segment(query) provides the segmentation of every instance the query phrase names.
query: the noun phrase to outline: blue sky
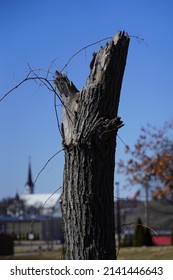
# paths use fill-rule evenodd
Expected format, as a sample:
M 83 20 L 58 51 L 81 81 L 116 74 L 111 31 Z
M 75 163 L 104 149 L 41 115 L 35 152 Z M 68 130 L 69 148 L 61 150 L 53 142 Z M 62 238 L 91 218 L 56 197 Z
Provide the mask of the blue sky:
M 29 71 L 28 64 L 34 69 L 48 69 L 52 61 L 56 58 L 51 69 L 53 73 L 56 69 L 61 70 L 68 60 L 76 51 L 89 44 L 106 37 L 112 36 L 119 30 L 126 30 L 130 36 L 139 36 L 145 40 L 139 43 L 135 38 L 131 38 L 127 62 L 120 99 L 119 114 L 126 125 L 119 131 L 119 135 L 132 150 L 140 132 L 140 128 L 148 123 L 158 126 L 162 125 L 164 121 L 172 119 L 172 109 L 173 99 L 172 95 L 173 81 L 172 75 L 173 55 L 173 34 L 172 30 L 173 22 L 173 2 L 169 0 L 147 0 L 143 1 L 137 0 L 124 0 L 118 1 L 114 0 L 60 1 L 51 0 L 47 1 L 33 0 L 28 1 L 22 0 L 0 0 L 0 31 L 1 37 L 0 68 L 0 97 L 24 78 Z M 26 181 L 29 155 L 31 158 L 33 180 L 49 158 L 62 148 L 54 111 L 54 102 L 53 95 L 45 88 L 34 82 L 27 82 L 12 93 L 0 103 L 0 198 L 15 195 L 16 191 L 20 194 L 24 192 L 24 186 Z M 63 152 L 54 158 L 40 175 L 35 186 L 35 193 L 52 192 L 62 185 L 63 163 Z M 79 89 L 84 85 L 89 71 L 89 65 L 93 51 L 100 49 L 100 43 L 87 49 L 74 58 L 64 71 Z M 134 188 L 130 189 L 123 188 L 125 180 L 124 176 L 115 173 L 115 181 L 120 181 L 120 197 L 126 197 L 134 192 Z M 116 161 L 127 159 L 124 151 L 124 144 L 118 139 Z M 59 116 L 62 111 L 59 106 Z

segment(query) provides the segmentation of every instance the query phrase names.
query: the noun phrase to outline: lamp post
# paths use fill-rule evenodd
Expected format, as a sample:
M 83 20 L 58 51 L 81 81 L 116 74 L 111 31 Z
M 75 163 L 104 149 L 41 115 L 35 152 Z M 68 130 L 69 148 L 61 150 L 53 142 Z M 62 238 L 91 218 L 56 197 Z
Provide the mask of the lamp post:
M 116 206 L 116 210 L 117 216 L 116 214 L 117 222 L 117 237 L 118 247 L 120 246 L 121 234 L 121 222 L 120 211 L 120 207 L 119 192 L 119 182 L 115 182 L 116 187 L 117 199 Z
M 145 207 L 145 225 L 148 225 L 149 221 L 148 205 L 148 200 L 149 196 L 148 191 L 148 183 L 146 183 L 145 186 L 145 205 L 144 203 Z

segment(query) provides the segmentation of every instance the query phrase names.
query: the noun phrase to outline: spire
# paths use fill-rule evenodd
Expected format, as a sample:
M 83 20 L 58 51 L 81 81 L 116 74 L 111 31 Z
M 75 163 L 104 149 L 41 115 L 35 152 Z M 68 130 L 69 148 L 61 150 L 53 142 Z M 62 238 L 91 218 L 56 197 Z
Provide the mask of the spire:
M 33 194 L 34 192 L 34 184 L 32 180 L 31 166 L 30 159 L 29 157 L 28 172 L 28 176 L 27 181 L 25 185 L 25 189 L 27 194 Z

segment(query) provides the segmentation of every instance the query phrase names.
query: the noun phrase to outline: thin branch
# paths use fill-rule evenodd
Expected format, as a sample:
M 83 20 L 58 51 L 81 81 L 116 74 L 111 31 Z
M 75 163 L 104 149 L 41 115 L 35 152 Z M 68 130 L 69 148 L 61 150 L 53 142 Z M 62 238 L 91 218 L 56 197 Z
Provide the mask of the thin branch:
M 50 67 L 47 69 L 40 68 L 32 69 L 33 72 L 43 71 L 41 72 L 48 74 L 46 73 L 53 75 L 53 77 L 55 73 L 50 71 L 49 69 Z M 50 81 L 55 81 L 53 80 L 48 79 L 48 75 L 47 74 L 45 78 Z
M 31 73 L 35 76 L 36 80 L 38 80 L 42 82 L 45 87 L 47 87 L 48 90 L 53 92 L 56 90 L 54 88 L 47 78 L 42 77 L 38 76 L 34 70 L 33 71 L 29 64 L 28 63 L 28 66 L 30 70 Z
M 50 89 L 49 86 L 48 84 L 47 86 L 47 80 L 45 83 L 45 81 L 41 79 L 42 78 L 38 76 L 34 70 L 32 70 L 32 69 L 29 64 L 30 63 L 27 64 L 29 68 L 31 73 L 40 81 L 42 82 L 44 86 L 48 88 L 48 90 L 52 91 L 51 87 Z
M 158 233 L 152 229 L 152 228 L 147 225 L 143 224 L 139 224 L 134 222 L 129 222 L 131 223 L 122 224 L 118 227 L 116 229 L 120 227 L 126 226 L 125 227 L 133 225 L 134 226 L 139 226 L 150 229 L 154 234 L 158 236 Z
M 158 236 L 158 233 L 150 227 L 148 225 L 140 224 L 133 222 L 128 223 L 122 224 L 115 228 L 115 230 L 120 229 L 118 228 L 126 227 L 127 228 L 129 226 L 133 226 L 131 225 L 136 226 L 141 226 L 145 228 L 147 228 L 153 232 L 154 234 Z M 121 237 L 124 235 L 125 231 L 121 234 Z
M 25 78 L 15 86 L 3 96 L 0 100 L 1 103 L 7 96 L 24 83 L 28 81 L 29 80 L 40 81 L 48 90 L 53 92 L 54 94 L 54 102 L 56 117 L 59 131 L 61 136 L 62 136 L 61 129 L 60 131 L 60 126 L 58 116 L 57 110 L 55 104 L 55 95 L 60 101 L 62 105 L 63 103 L 63 101 L 62 100 L 56 91 L 56 90 L 48 79 L 44 77 L 38 76 L 36 72 L 31 68 L 29 64 L 28 65 L 28 66 L 30 70 Z M 35 76 L 30 76 L 31 74 Z
M 54 154 L 54 155 L 49 158 L 43 167 L 39 172 L 37 175 L 35 181 L 34 179 L 34 183 L 35 183 L 40 175 L 49 163 L 52 159 L 62 151 L 65 149 L 62 149 L 60 150 Z
M 56 189 L 46 200 L 43 204 L 44 205 L 40 206 L 38 210 L 30 224 L 28 226 L 25 232 L 25 234 L 27 234 L 29 230 L 35 221 L 37 217 L 38 216 L 40 211 L 47 203 L 51 198 L 53 195 L 54 197 L 54 194 L 58 192 L 62 187 L 60 187 Z
M 105 38 L 90 44 L 84 47 L 83 47 L 71 56 L 60 72 L 62 73 L 63 71 L 71 61 L 74 57 L 82 51 L 87 49 L 88 48 L 101 42 L 107 40 L 111 39 L 113 37 L 109 37 Z
M 57 97 L 60 101 L 62 103 L 63 103 L 61 98 L 60 97 L 57 93 L 55 89 L 51 83 L 47 78 L 40 76 L 37 75 L 36 72 L 31 69 L 29 65 L 28 65 L 30 69 L 29 73 L 27 75 L 24 79 L 11 89 L 5 94 L 0 98 L 0 102 L 4 101 L 2 100 L 4 99 L 11 93 L 24 83 L 31 80 L 40 80 L 48 89 L 49 90 L 53 92 Z M 30 77 L 31 73 L 35 76 Z
M 50 72 L 50 70 L 52 66 L 56 60 L 58 58 L 53 59 L 53 60 L 50 65 L 47 71 L 46 79 L 48 79 L 48 76 Z
M 101 42 L 104 41 L 112 39 L 112 37 L 106 37 L 106 38 L 99 40 L 93 43 L 86 45 L 88 46 L 83 47 L 80 49 L 69 58 L 69 59 L 60 72 L 62 73 L 63 71 L 68 65 L 75 56 L 84 50 L 86 50 L 88 48 Z M 134 36 L 136 35 L 129 35 L 130 38 L 136 38 L 140 44 L 141 42 L 145 43 L 146 47 L 147 46 L 149 45 L 146 43 L 144 38 L 142 38 L 138 35 Z
M 62 138 L 62 134 L 61 127 L 59 122 L 58 111 L 57 111 L 56 98 L 57 98 L 55 94 L 54 95 L 54 106 L 55 114 L 57 122 L 58 129 L 61 136 Z
M 126 149 L 128 150 L 133 154 L 132 150 L 130 149 L 129 145 L 126 144 L 121 137 L 117 134 L 117 136 L 121 142 L 125 145 Z
M 144 38 L 142 38 L 138 35 L 134 36 L 136 35 L 129 35 L 130 38 L 134 38 L 137 39 L 138 43 L 142 43 L 140 42 L 144 43 L 148 48 L 150 46 L 146 43 Z
M 137 227 L 138 225 L 144 227 L 144 228 L 148 228 L 150 230 L 156 235 L 158 236 L 158 233 L 152 229 L 152 228 L 147 225 L 141 224 L 135 224 Z
M 115 230 L 119 229 L 120 228 L 125 227 L 125 229 L 121 234 L 121 239 L 125 233 L 126 230 L 128 226 L 133 226 L 131 225 L 136 226 L 141 226 L 145 228 L 147 228 L 153 232 L 154 234 L 158 236 L 158 233 L 150 227 L 148 225 L 140 224 L 134 222 L 128 223 L 127 223 L 119 225 Z M 118 256 L 120 249 L 120 248 L 119 244 L 116 244 L 117 253 L 117 257 Z
M 45 78 L 43 77 L 38 77 L 40 76 L 36 75 L 35 70 L 33 70 L 29 67 L 30 68 L 30 72 L 28 74 L 25 79 L 24 79 L 18 84 L 5 94 L 4 95 L 0 100 L 0 102 L 5 98 L 13 91 L 19 87 L 21 85 L 28 80 L 33 80 L 38 79 L 44 83 L 47 88 L 52 91 L 56 94 L 58 98 L 61 102 L 62 104 L 62 101 L 58 94 L 57 95 L 56 91 L 50 82 L 47 78 L 48 78 L 48 74 L 50 73 L 50 69 L 52 65 L 56 59 L 57 58 L 55 58 L 50 65 L 47 71 L 45 70 L 41 70 L 47 72 L 47 74 Z M 109 40 L 113 37 L 106 37 L 106 38 L 99 40 L 93 43 L 86 45 L 88 46 L 83 47 L 80 49 L 69 58 L 69 59 L 60 72 L 62 72 L 76 55 L 80 53 L 81 51 L 85 50 L 90 47 L 99 43 L 106 40 Z M 129 37 L 134 38 L 135 38 L 139 41 L 137 42 L 144 42 L 147 46 L 149 45 L 145 42 L 144 38 L 139 37 L 139 35 L 129 35 Z M 32 72 L 36 77 L 29 77 Z M 48 86 L 49 84 L 50 88 Z M 36 69 L 39 70 L 41 69 Z
M 4 99 L 12 92 L 24 83 L 29 79 L 30 79 L 29 76 L 29 74 L 28 74 L 25 79 L 20 82 L 20 83 L 15 86 L 0 98 L 0 102 L 4 100 L 2 99 Z

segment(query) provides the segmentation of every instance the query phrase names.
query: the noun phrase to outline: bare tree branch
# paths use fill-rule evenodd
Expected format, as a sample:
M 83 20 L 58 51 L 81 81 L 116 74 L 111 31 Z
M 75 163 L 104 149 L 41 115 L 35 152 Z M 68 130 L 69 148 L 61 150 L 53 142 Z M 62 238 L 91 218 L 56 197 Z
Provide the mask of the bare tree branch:
M 57 93 L 55 89 L 49 80 L 48 80 L 44 77 L 39 76 L 32 70 L 30 70 L 26 77 L 27 78 L 25 78 L 15 86 L 6 93 L 0 98 L 0 102 L 1 102 L 11 93 L 24 83 L 31 80 L 39 80 L 51 91 L 55 94 L 61 103 L 62 103 L 62 101 L 60 97 Z M 31 73 L 35 75 L 30 77 L 30 76 Z
M 119 225 L 115 230 L 118 231 L 118 227 L 119 228 L 125 227 L 124 231 L 121 233 L 121 238 L 123 237 L 125 233 L 128 228 L 128 227 L 132 226 L 137 227 L 135 226 L 140 226 L 146 228 L 147 228 L 153 232 L 154 234 L 154 235 L 158 236 L 158 233 L 153 229 L 147 225 L 143 224 L 136 223 L 134 222 L 129 222 L 131 223 L 127 223 Z M 117 256 L 118 256 L 120 249 L 120 248 L 119 244 L 116 244 L 117 252 Z
M 25 232 L 25 234 L 27 234 L 29 230 L 35 221 L 37 217 L 38 216 L 40 211 L 47 203 L 51 198 L 52 197 L 56 194 L 54 193 L 56 193 L 63 187 L 60 187 L 56 189 L 46 200 L 43 204 L 38 210 L 30 224 L 28 226 Z
M 138 35 L 129 35 L 130 38 L 134 38 L 137 39 L 138 43 L 143 43 L 148 47 L 149 46 L 146 42 L 144 38 L 142 38 Z
M 55 94 L 54 95 L 54 109 L 56 117 L 58 129 L 59 129 L 59 132 L 62 138 L 62 134 L 61 127 L 59 121 L 58 113 L 57 108 L 56 100 L 57 98 Z
M 35 183 L 40 175 L 49 163 L 52 159 L 62 151 L 65 149 L 62 149 L 60 150 L 54 154 L 54 155 L 49 158 L 43 167 L 39 172 L 37 175 L 35 181 L 34 179 L 34 183 Z
M 48 76 L 50 72 L 51 74 L 50 70 L 52 66 L 53 65 L 57 58 L 53 59 L 53 60 L 50 65 L 47 71 L 46 79 L 48 79 Z
M 108 37 L 103 39 L 102 39 L 88 45 L 84 47 L 83 47 L 71 56 L 70 58 L 61 70 L 60 72 L 62 73 L 63 71 L 75 56 L 84 50 L 85 50 L 90 47 L 99 43 L 103 41 L 111 39 L 113 37 Z

